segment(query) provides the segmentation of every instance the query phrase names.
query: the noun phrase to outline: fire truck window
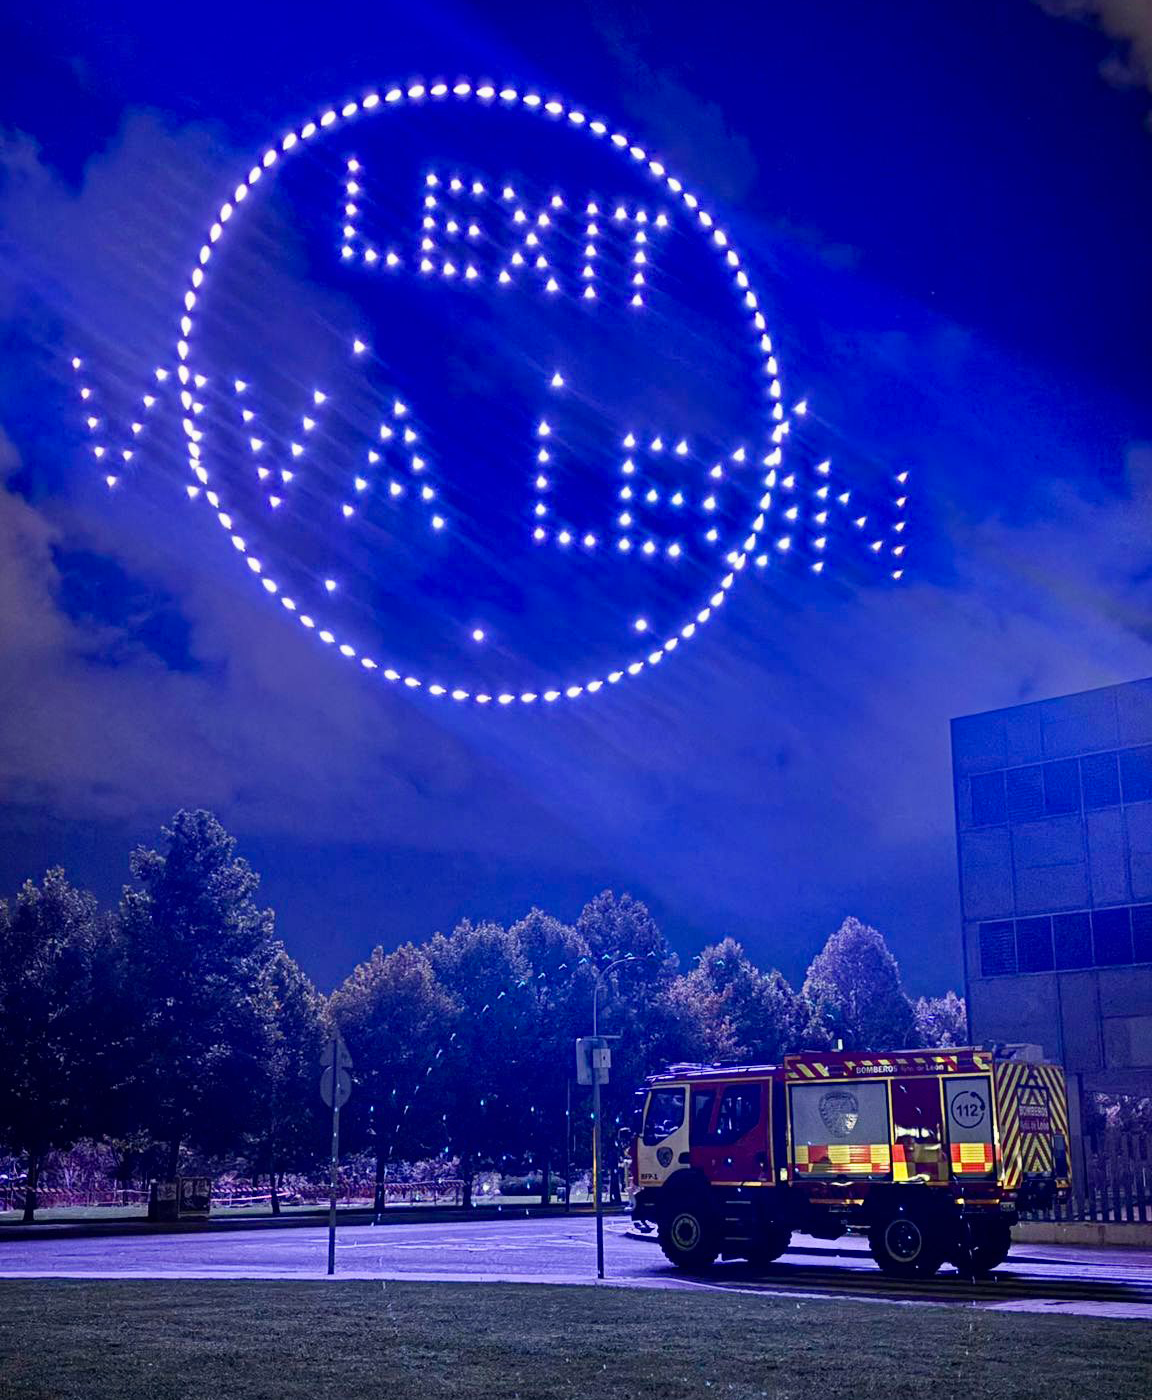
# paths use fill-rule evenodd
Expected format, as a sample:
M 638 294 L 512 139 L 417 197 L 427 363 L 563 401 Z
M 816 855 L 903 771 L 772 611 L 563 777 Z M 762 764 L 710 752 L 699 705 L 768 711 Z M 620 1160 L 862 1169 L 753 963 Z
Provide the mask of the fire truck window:
M 634 1092 L 631 1119 L 631 1126 L 633 1135 L 640 1135 L 642 1128 L 647 1094 L 645 1089 L 641 1088 Z
M 645 1144 L 653 1145 L 662 1141 L 677 1131 L 684 1123 L 685 1103 L 685 1090 L 681 1088 L 656 1089 L 650 1095 L 643 1139 Z
M 690 1129 L 690 1141 L 692 1145 L 697 1145 L 706 1141 L 711 1117 L 712 1106 L 715 1098 L 715 1091 L 711 1089 L 693 1089 L 692 1094 L 692 1113 Z
M 707 1139 L 714 1144 L 726 1144 L 734 1142 L 753 1129 L 760 1120 L 760 1086 L 755 1083 L 725 1088 L 718 1115 L 716 1129 Z

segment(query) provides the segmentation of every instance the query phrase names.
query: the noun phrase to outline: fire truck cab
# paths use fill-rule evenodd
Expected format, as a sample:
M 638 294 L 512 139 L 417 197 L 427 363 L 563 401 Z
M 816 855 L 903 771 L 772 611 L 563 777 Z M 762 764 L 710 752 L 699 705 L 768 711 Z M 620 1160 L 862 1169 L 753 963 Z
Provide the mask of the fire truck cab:
M 966 1276 L 991 1271 L 1005 1260 L 1011 1245 L 1010 1229 L 1022 1208 L 1046 1203 L 1069 1189 L 1067 1095 L 1062 1069 L 1036 1058 L 1007 1057 L 979 1048 L 890 1053 L 816 1053 L 788 1056 L 781 1066 L 680 1065 L 649 1078 L 638 1096 L 637 1130 L 630 1155 L 633 1217 L 656 1226 L 662 1250 L 672 1263 L 686 1270 L 706 1269 L 719 1256 L 767 1264 L 787 1250 L 794 1231 L 830 1240 L 851 1231 L 866 1234 L 873 1257 L 884 1272 L 901 1277 L 929 1276 L 947 1260 Z

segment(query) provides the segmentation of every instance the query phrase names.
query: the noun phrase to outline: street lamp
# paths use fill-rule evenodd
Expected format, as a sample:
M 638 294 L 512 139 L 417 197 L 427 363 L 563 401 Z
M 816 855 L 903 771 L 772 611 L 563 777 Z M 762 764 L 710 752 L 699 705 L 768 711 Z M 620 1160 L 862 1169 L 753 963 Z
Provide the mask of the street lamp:
M 595 1061 L 596 1050 L 600 1048 L 598 1032 L 598 1003 L 601 987 L 606 976 L 617 967 L 638 960 L 634 954 L 629 954 L 617 959 L 596 971 L 592 999 L 592 1029 L 593 1053 L 592 1079 L 593 1095 L 593 1189 L 596 1224 L 597 1276 L 602 1280 L 604 1275 L 603 1213 L 602 1206 L 602 1139 L 601 1116 L 601 1068 Z

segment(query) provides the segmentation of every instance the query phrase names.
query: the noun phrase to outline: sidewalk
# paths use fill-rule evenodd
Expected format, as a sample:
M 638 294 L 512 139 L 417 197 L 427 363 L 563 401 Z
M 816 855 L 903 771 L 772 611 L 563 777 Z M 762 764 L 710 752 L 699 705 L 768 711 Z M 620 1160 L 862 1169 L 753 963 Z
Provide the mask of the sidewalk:
M 162 1235 L 323 1227 L 329 1216 L 326 1208 L 273 1216 L 238 1215 L 231 1218 L 222 1215 L 203 1220 L 172 1222 L 152 1222 L 142 1219 L 87 1220 L 0 1224 L 0 1243 L 19 1240 Z M 580 1202 L 568 1210 L 562 1205 L 545 1206 L 520 1204 L 474 1206 L 471 1210 L 453 1206 L 390 1206 L 379 1220 L 380 1227 L 395 1224 L 478 1222 L 540 1218 L 592 1216 L 592 1206 Z M 370 1205 L 337 1208 L 338 1225 L 373 1225 L 374 1213 Z M 624 1207 L 604 1206 L 605 1217 L 625 1214 Z

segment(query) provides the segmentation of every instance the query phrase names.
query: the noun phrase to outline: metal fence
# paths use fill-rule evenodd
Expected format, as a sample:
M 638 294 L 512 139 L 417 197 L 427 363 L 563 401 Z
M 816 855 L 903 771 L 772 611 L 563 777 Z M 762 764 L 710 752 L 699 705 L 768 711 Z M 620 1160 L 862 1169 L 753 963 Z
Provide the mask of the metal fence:
M 146 1184 L 131 1188 L 97 1185 L 76 1187 L 44 1186 L 37 1189 L 37 1207 L 39 1211 L 65 1208 L 108 1209 L 128 1207 L 146 1211 L 150 1193 Z M 461 1204 L 465 1182 L 454 1177 L 429 1180 L 389 1181 L 383 1184 L 383 1194 L 388 1204 Z M 271 1208 L 271 1193 L 267 1187 L 256 1188 L 249 1182 L 214 1182 L 212 1192 L 212 1206 L 218 1209 Z M 329 1184 L 296 1181 L 277 1192 L 281 1207 L 321 1206 L 329 1202 Z M 372 1206 L 375 1201 L 375 1180 L 341 1178 L 337 1196 L 338 1204 Z M 0 1212 L 23 1211 L 25 1186 L 20 1180 L 0 1182 Z
M 1075 1180 L 1070 1198 L 1045 1210 L 1028 1212 L 1025 1218 L 1052 1221 L 1152 1222 L 1152 1135 L 1110 1131 L 1084 1140 L 1084 1178 Z

